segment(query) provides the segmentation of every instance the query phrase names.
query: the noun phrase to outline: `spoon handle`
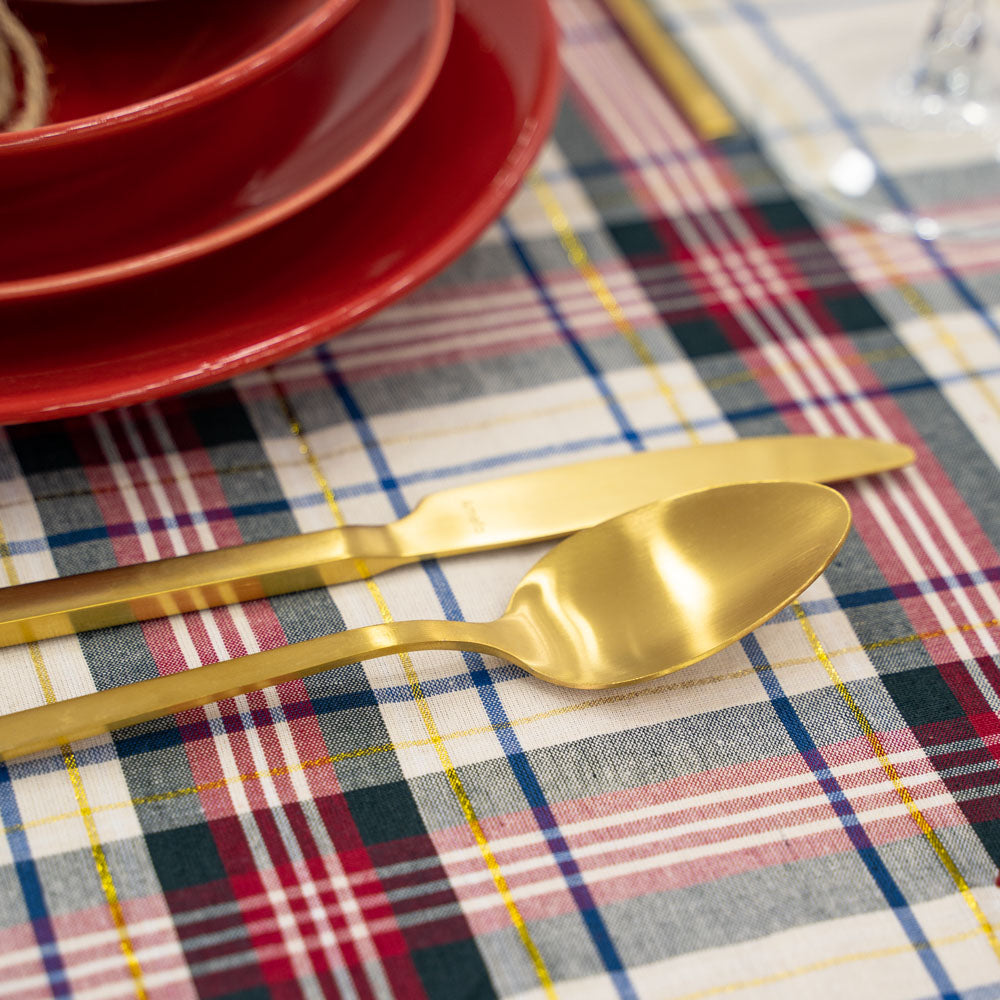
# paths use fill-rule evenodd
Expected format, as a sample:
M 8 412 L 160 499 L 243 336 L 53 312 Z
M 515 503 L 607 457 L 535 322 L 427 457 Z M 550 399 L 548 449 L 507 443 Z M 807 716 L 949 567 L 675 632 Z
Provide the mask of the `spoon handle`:
M 73 698 L 0 717 L 0 759 L 7 760 L 236 695 L 366 659 L 411 651 L 435 649 L 462 649 L 502 656 L 514 663 L 517 659 L 492 641 L 504 635 L 501 622 L 424 621 L 416 620 L 367 626 L 229 660 Z

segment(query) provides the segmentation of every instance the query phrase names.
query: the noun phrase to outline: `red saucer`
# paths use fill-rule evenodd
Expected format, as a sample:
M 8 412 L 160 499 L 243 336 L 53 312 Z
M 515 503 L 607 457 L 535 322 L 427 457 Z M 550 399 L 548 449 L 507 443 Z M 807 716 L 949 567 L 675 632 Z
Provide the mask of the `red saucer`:
M 364 0 L 307 52 L 271 78 L 210 108 L 211 117 L 189 115 L 170 142 L 137 141 L 129 154 L 110 156 L 89 168 L 80 167 L 61 180 L 12 180 L 0 169 L 0 302 L 32 298 L 95 286 L 162 269 L 233 244 L 271 226 L 319 200 L 361 170 L 400 132 L 426 98 L 445 58 L 452 29 L 455 0 Z M 76 151 L 55 149 L 49 155 L 72 160 Z
M 5 360 L 0 375 L 0 423 L 13 423 L 83 413 L 167 395 L 223 379 L 307 347 L 359 322 L 436 273 L 471 243 L 511 197 L 546 136 L 555 112 L 559 80 L 555 27 L 544 0 L 459 0 L 452 42 L 441 73 L 420 111 L 390 147 L 357 177 L 309 209 L 267 231 L 213 255 L 119 285 L 32 302 L 0 304 L 0 342 Z

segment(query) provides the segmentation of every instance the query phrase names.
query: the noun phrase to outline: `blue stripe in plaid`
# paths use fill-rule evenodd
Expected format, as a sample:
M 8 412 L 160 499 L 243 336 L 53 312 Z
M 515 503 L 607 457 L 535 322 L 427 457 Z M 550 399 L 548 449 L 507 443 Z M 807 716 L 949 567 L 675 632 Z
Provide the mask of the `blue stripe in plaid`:
M 46 906 L 36 864 L 32 856 L 26 833 L 20 826 L 22 821 L 8 768 L 0 763 L 0 819 L 6 831 L 14 862 L 14 867 L 51 989 L 55 996 L 69 996 L 70 992 L 63 963 L 56 945 L 53 927 Z
M 792 66 L 855 146 L 867 155 L 876 168 L 880 183 L 898 210 L 912 217 L 913 211 L 902 192 L 881 167 L 873 151 L 868 146 L 859 130 L 815 71 L 784 44 L 772 27 L 765 13 L 745 1 L 734 3 L 734 9 L 757 30 L 758 35 L 780 64 Z M 926 252 L 953 290 L 996 336 L 1000 337 L 1000 328 L 980 299 L 952 268 L 933 241 L 922 241 Z
M 605 968 L 609 973 L 622 1000 L 637 1000 L 637 996 L 605 923 L 562 834 L 536 775 L 512 727 L 481 656 L 477 653 L 463 652 L 463 656 L 482 703 L 512 770 L 566 882 L 583 921 Z M 405 516 L 409 509 L 387 460 L 361 409 L 330 358 L 328 370 L 331 384 L 352 421 L 398 518 Z M 465 620 L 456 598 L 436 560 L 426 560 L 424 566 L 443 612 L 451 620 Z
M 562 444 L 495 455 L 486 459 L 427 469 L 398 477 L 394 481 L 402 487 L 470 473 L 499 472 L 511 464 L 557 456 L 569 456 L 617 443 L 623 439 L 633 441 L 624 430 L 620 434 L 583 439 Z M 323 494 L 317 491 L 289 499 L 198 511 L 177 515 L 177 525 L 193 525 L 298 509 L 309 509 L 325 505 Z M 101 526 L 54 534 L 45 538 L 35 537 L 7 542 L 12 555 L 23 555 L 125 534 L 138 535 L 152 530 L 146 522 L 117 526 Z M 733 426 L 788 412 L 798 412 L 806 405 L 820 402 L 817 396 L 729 412 L 722 416 L 712 416 L 689 420 L 688 425 L 700 431 L 710 430 L 722 425 Z M 851 394 L 838 394 L 822 401 L 853 402 L 922 391 L 975 378 L 1000 376 L 1000 367 L 977 369 L 975 376 L 964 373 Z M 662 437 L 674 437 L 686 428 L 675 421 L 632 431 L 636 440 L 653 441 Z M 374 495 L 382 491 L 382 485 L 374 481 L 342 485 L 337 494 L 346 499 Z
M 497 472 L 512 464 L 556 456 L 571 455 L 618 443 L 623 438 L 630 443 L 640 439 L 650 441 L 663 437 L 674 437 L 686 428 L 676 421 L 651 426 L 639 431 L 632 428 L 619 434 L 578 440 L 559 445 L 500 454 L 481 460 L 431 468 L 401 476 L 394 480 L 402 487 L 462 474 L 484 472 Z M 308 509 L 325 505 L 325 498 L 318 490 L 291 499 L 208 509 L 177 515 L 177 525 L 191 525 L 298 509 Z M 151 530 L 144 520 L 139 524 L 95 527 L 54 534 L 46 538 L 32 538 L 8 541 L 11 554 L 22 555 L 125 534 L 139 534 Z M 700 431 L 711 430 L 721 425 L 732 426 L 790 412 L 798 413 L 805 405 L 821 403 L 818 397 L 811 397 L 728 412 L 723 416 L 712 416 L 689 420 L 688 425 Z M 964 373 L 856 393 L 824 397 L 823 402 L 853 402 L 922 391 L 975 378 L 1000 376 L 1000 367 L 978 369 L 974 375 Z M 370 481 L 344 485 L 338 488 L 338 495 L 348 498 L 379 494 L 382 484 Z
M 564 340 L 596 387 L 620 429 L 622 436 L 634 450 L 641 450 L 643 446 L 641 439 L 610 390 L 599 367 L 590 356 L 565 319 L 550 296 L 536 268 L 505 217 L 501 216 L 498 221 L 508 243 L 533 285 Z
M 891 588 L 886 587 L 865 591 L 857 592 L 850 594 L 838 595 L 837 600 L 841 608 L 861 607 L 876 604 L 891 602 L 897 599 L 896 595 Z M 993 575 L 998 575 L 995 569 Z
M 123 758 L 145 753 L 151 753 L 184 744 L 185 740 L 184 733 L 175 726 L 153 732 L 145 732 L 139 735 L 115 738 L 114 745 L 118 757 Z M 83 765 L 89 762 L 89 751 L 74 750 L 79 763 Z
M 281 500 L 217 508 L 212 508 L 168 518 L 143 519 L 121 524 L 103 525 L 52 534 L 45 539 L 31 539 L 11 542 L 9 547 L 12 554 L 36 552 L 46 548 L 52 549 L 97 540 L 126 536 L 136 536 L 170 528 L 184 527 L 216 521 L 230 521 L 244 516 L 248 517 L 289 511 L 288 501 Z
M 509 718 L 498 696 L 494 682 L 480 655 L 475 653 L 463 653 L 479 696 L 520 787 L 528 802 L 534 817 L 565 880 L 591 937 L 623 1000 L 635 1000 L 636 994 L 611 937 L 559 826 L 530 762 L 515 732 L 509 723 Z
M 995 982 L 981 985 L 970 989 L 964 990 L 960 993 L 961 1000 L 996 1000 L 1000 995 L 1000 980 Z M 919 1000 L 932 1000 L 928 996 Z
M 945 1000 L 957 1000 L 959 995 L 901 891 L 857 817 L 847 797 L 830 771 L 822 755 L 784 691 L 755 636 L 752 632 L 742 640 L 742 645 L 782 723 L 799 752 L 813 772 L 832 805 L 857 853 L 895 914 L 921 961 Z

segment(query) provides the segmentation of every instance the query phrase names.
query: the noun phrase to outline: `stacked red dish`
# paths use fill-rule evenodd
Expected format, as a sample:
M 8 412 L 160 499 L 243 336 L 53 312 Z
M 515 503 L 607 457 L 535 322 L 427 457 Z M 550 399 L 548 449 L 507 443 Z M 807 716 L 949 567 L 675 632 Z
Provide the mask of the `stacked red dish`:
M 151 0 L 147 3 L 77 3 L 22 0 L 10 7 L 46 54 L 51 98 L 45 124 L 0 135 L 0 424 L 65 416 L 171 394 L 264 364 L 344 330 L 425 280 L 456 256 L 496 216 L 527 170 L 552 122 L 558 86 L 554 28 L 544 0 L 218 0 Z

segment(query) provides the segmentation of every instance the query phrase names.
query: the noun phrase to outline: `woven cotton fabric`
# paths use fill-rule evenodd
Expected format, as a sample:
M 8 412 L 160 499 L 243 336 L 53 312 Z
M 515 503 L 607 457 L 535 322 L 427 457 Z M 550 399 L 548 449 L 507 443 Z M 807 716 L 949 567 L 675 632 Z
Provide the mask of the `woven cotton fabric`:
M 678 674 L 605 693 L 557 689 L 491 657 L 446 651 L 367 661 L 0 766 L 0 997 L 99 1000 L 210 998 L 657 999 L 838 997 L 873 1000 L 1000 997 L 1000 666 L 1000 471 L 1000 245 L 943 249 L 820 218 L 783 186 L 752 131 L 709 143 L 699 141 L 596 2 L 556 0 L 566 75 L 565 100 L 551 141 L 505 214 L 444 275 L 357 329 L 269 368 L 187 395 L 78 419 L 5 428 L 0 434 L 0 564 L 7 585 L 352 523 L 391 522 L 433 490 L 600 456 L 781 433 L 871 435 L 912 445 L 914 467 L 842 485 L 855 517 L 849 541 L 828 570 L 795 604 L 739 643 Z M 547 544 L 425 562 L 357 583 L 0 650 L 0 711 L 9 712 L 389 618 L 492 619 Z M 663 18 L 684 18 L 691 4 L 664 5 Z

